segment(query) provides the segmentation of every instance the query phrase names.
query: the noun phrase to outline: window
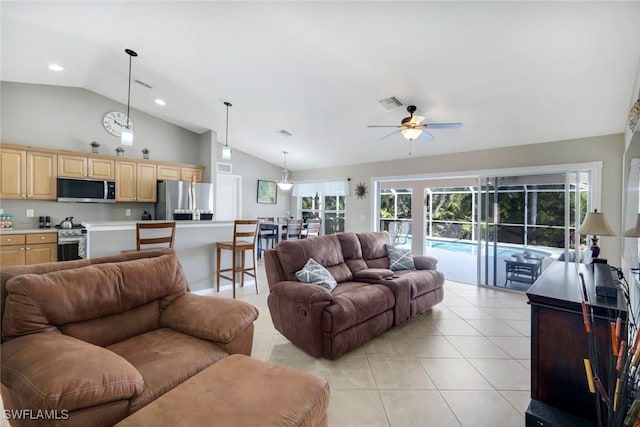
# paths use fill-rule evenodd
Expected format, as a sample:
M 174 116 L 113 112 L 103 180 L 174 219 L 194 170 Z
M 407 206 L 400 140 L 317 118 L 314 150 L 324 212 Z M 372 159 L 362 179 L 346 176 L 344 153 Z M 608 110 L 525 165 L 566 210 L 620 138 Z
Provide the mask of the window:
M 301 197 L 301 209 L 302 218 L 306 223 L 309 219 L 320 218 L 322 221 L 324 234 L 332 234 L 344 231 L 345 203 L 345 196 L 323 196 L 317 195 L 310 197 Z

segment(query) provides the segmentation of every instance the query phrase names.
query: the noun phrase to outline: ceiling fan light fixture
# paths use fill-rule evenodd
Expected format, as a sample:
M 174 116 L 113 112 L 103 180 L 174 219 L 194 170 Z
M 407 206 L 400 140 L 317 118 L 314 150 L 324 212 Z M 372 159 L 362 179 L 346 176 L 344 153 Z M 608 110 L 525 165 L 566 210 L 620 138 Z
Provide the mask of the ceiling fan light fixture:
M 293 182 L 291 181 L 289 172 L 286 166 L 286 157 L 288 153 L 287 151 L 283 151 L 284 157 L 284 161 L 282 173 L 282 177 L 281 181 L 277 183 L 278 188 L 279 188 L 284 191 L 286 191 L 290 190 L 293 186 Z
M 130 104 L 131 84 L 131 80 L 132 58 L 139 56 L 136 52 L 132 50 L 127 48 L 125 52 L 129 57 L 129 65 L 128 88 L 127 111 L 127 116 L 126 129 L 123 129 L 121 133 L 121 145 L 128 146 L 133 146 L 133 130 L 130 124 Z
M 402 134 L 404 138 L 411 141 L 419 137 L 422 132 L 422 130 L 421 129 L 413 128 L 405 128 L 401 130 L 401 134 Z

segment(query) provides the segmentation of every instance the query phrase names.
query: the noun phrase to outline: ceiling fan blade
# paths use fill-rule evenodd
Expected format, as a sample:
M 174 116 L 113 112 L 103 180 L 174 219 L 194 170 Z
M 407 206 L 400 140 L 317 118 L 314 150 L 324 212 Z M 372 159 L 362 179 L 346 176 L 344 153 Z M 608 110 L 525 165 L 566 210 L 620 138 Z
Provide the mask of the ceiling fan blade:
M 369 125 L 366 127 L 371 128 L 400 128 L 403 126 L 397 125 Z
M 398 129 L 391 133 L 380 138 L 378 139 L 380 140 L 384 140 L 393 136 L 399 133 L 400 133 L 401 129 Z
M 420 138 L 426 141 L 429 141 L 433 139 L 433 136 L 424 130 L 423 130 L 419 137 Z
M 454 129 L 463 127 L 462 123 L 428 123 L 430 124 L 425 124 L 426 127 L 436 129 Z
M 424 116 L 415 115 L 413 116 L 412 116 L 408 123 L 415 125 L 419 125 L 425 118 Z

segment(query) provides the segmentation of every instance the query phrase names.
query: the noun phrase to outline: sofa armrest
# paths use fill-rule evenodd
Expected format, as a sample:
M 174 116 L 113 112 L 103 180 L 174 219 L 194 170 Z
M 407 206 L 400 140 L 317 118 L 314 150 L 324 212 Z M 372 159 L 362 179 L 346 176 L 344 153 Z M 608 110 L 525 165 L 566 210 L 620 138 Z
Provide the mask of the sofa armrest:
M 37 333 L 20 337 L 2 344 L 1 381 L 6 390 L 19 398 L 10 400 L 23 402 L 29 407 L 20 409 L 65 410 L 70 411 L 134 397 L 143 392 L 144 384 L 142 376 L 129 362 L 120 356 L 106 349 L 69 336 L 55 333 Z
M 323 311 L 333 303 L 333 295 L 328 290 L 320 286 L 293 281 L 281 281 L 272 286 L 267 300 L 272 321 L 275 328 L 294 344 L 316 357 L 321 357 L 323 348 L 322 315 Z
M 436 270 L 438 261 L 436 258 L 429 256 L 422 255 L 420 256 L 413 256 L 415 266 L 417 270 Z
M 170 328 L 185 334 L 212 341 L 227 344 L 231 342 L 244 333 L 258 317 L 258 311 L 256 307 L 243 301 L 213 296 L 206 296 L 186 293 L 170 303 L 162 312 L 160 320 L 161 326 Z
M 357 272 L 353 274 L 354 280 L 359 281 L 373 282 L 377 283 L 380 279 L 386 279 L 390 278 L 394 276 L 394 272 L 392 270 L 381 268 L 367 268 Z

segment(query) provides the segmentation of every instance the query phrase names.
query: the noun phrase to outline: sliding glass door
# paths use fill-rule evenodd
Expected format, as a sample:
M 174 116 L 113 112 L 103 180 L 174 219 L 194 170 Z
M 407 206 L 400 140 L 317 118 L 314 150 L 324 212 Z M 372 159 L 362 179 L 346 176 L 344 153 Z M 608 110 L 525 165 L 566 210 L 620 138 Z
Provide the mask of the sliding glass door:
M 478 204 L 481 219 L 479 228 L 480 244 L 480 284 L 505 287 L 516 290 L 526 290 L 553 261 L 567 256 L 584 258 L 586 254 L 584 246 L 575 251 L 576 217 L 578 226 L 587 210 L 590 179 L 589 172 L 577 172 L 508 176 L 483 177 Z

